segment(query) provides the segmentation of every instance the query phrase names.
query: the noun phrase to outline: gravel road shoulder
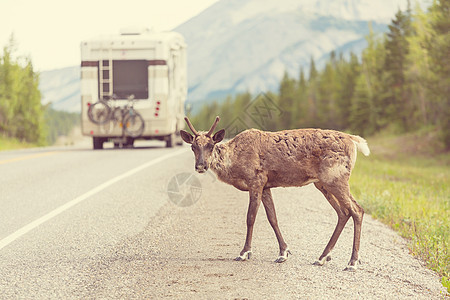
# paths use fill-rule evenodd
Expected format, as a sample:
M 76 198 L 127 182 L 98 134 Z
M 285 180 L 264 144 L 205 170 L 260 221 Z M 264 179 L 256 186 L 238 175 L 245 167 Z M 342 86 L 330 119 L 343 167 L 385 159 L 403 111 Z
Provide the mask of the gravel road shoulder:
M 244 243 L 246 212 L 249 194 L 217 181 L 213 182 L 212 177 L 196 175 L 201 181 L 203 188 L 201 200 L 190 207 L 182 208 L 168 202 L 155 217 L 151 218 L 145 230 L 139 234 L 122 242 L 108 255 L 96 258 L 92 263 L 92 272 L 83 284 L 87 290 L 77 292 L 89 297 L 138 298 L 160 299 L 166 297 L 184 299 L 367 299 L 443 299 L 445 294 L 438 276 L 421 265 L 420 261 L 409 255 L 405 241 L 386 226 L 366 215 L 364 219 L 360 255 L 363 262 L 355 273 L 343 271 L 350 257 L 352 244 L 353 224 L 349 221 L 333 251 L 332 260 L 322 267 L 311 265 L 322 252 L 334 229 L 337 219 L 335 212 L 320 193 L 312 185 L 301 188 L 272 189 L 281 230 L 292 252 L 288 260 L 282 264 L 273 263 L 279 253 L 275 236 L 266 218 L 263 206 L 259 210 L 253 238 L 253 256 L 251 260 L 243 262 L 234 261 Z

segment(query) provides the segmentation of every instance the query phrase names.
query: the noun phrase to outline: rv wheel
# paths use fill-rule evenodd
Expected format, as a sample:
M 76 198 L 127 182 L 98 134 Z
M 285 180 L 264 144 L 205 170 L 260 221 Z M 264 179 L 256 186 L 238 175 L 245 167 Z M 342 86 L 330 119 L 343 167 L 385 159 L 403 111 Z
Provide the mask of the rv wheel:
M 168 148 L 172 148 L 174 146 L 175 138 L 175 134 L 171 134 L 167 136 L 166 141 L 166 147 Z
M 123 145 L 128 148 L 133 148 L 134 144 L 134 139 L 130 137 L 127 137 L 126 141 L 127 142 Z
M 93 137 L 93 149 L 96 150 L 103 149 L 103 145 L 104 141 L 103 138 L 99 137 Z
M 181 133 L 180 135 L 179 131 L 177 131 L 175 136 L 176 138 L 176 145 L 179 146 L 183 145 L 183 141 L 181 137 Z

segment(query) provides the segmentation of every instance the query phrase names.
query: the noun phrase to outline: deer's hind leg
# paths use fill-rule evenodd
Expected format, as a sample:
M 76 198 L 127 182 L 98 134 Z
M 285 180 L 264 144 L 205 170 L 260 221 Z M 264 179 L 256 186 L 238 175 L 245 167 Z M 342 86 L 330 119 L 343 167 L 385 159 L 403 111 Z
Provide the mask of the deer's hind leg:
M 338 217 L 338 221 L 334 231 L 330 239 L 323 252 L 319 258 L 314 264 L 315 265 L 323 266 L 326 262 L 331 260 L 331 253 L 341 233 L 347 222 L 350 217 L 350 213 L 344 208 L 340 204 L 337 198 L 331 193 L 320 183 L 315 183 L 316 188 L 322 193 L 334 209 L 336 212 Z
M 319 259 L 315 264 L 318 265 L 323 265 L 327 261 L 331 260 L 330 252 L 334 247 L 340 235 L 348 220 L 351 216 L 354 222 L 354 234 L 352 254 L 349 264 L 345 270 L 349 270 L 353 271 L 356 270 L 356 264 L 358 261 L 358 255 L 360 244 L 360 239 L 362 222 L 364 211 L 360 205 L 358 204 L 350 193 L 348 182 L 344 183 L 331 185 L 324 185 L 320 183 L 315 184 L 317 188 L 321 191 L 335 210 L 338 216 L 338 222 L 330 240 Z

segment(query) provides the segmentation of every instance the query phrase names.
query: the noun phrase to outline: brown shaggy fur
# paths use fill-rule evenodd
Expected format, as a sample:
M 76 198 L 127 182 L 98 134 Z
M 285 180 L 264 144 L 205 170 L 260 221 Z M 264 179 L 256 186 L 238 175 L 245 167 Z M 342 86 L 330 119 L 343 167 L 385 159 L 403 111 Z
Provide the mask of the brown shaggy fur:
M 237 260 L 244 260 L 250 258 L 253 226 L 259 204 L 263 202 L 270 223 L 275 231 L 280 247 L 280 253 L 277 262 L 286 261 L 289 251 L 279 229 L 270 189 L 276 187 L 298 187 L 313 183 L 321 191 L 338 214 L 338 224 L 326 248 L 315 264 L 322 265 L 331 258 L 330 253 L 348 219 L 352 216 L 355 226 L 354 239 L 352 256 L 347 269 L 355 270 L 358 257 L 363 210 L 350 193 L 348 181 L 356 160 L 356 150 L 361 150 L 366 156 L 370 152 L 365 140 L 360 137 L 332 130 L 308 129 L 287 130 L 276 132 L 267 132 L 254 129 L 246 130 L 227 142 L 216 144 L 222 140 L 224 133 L 223 129 L 210 137 L 218 121 L 218 117 L 208 133 L 197 132 L 187 119 L 188 125 L 194 133 L 195 137 L 184 131 L 180 131 L 184 141 L 191 144 L 196 158 L 196 168 L 198 172 L 205 172 L 209 167 L 215 172 L 220 180 L 232 185 L 242 191 L 249 191 L 250 199 L 247 221 L 247 240 Z

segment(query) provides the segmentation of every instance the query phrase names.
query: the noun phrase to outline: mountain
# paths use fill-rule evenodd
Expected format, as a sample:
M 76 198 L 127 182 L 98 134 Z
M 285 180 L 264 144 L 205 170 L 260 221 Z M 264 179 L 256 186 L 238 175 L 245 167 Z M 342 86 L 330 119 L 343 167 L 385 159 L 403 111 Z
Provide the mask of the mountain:
M 366 44 L 364 37 L 368 34 L 370 21 L 375 32 L 385 32 L 388 24 L 399 8 L 405 9 L 408 0 L 229 0 L 221 0 L 185 23 L 174 29 L 184 35 L 188 46 L 188 77 L 189 85 L 188 102 L 197 103 L 223 98 L 227 95 L 245 91 L 256 93 L 269 90 L 276 90 L 285 70 L 292 76 L 298 76 L 301 66 L 307 72 L 311 57 L 315 59 L 316 64 L 319 68 L 333 50 L 346 54 L 350 52 L 360 53 Z M 72 111 L 79 108 L 79 94 L 75 90 L 79 75 L 79 68 L 74 67 L 42 73 L 41 86 L 45 101 L 52 101 L 54 107 Z M 427 0 L 421 0 L 422 7 L 426 7 Z M 63 75 L 69 77 L 64 80 L 57 79 Z
M 51 103 L 52 107 L 57 110 L 61 110 L 71 112 L 81 112 L 80 72 L 80 66 L 76 66 L 42 72 L 40 75 L 40 83 L 39 87 L 42 95 L 42 103 L 45 104 Z

